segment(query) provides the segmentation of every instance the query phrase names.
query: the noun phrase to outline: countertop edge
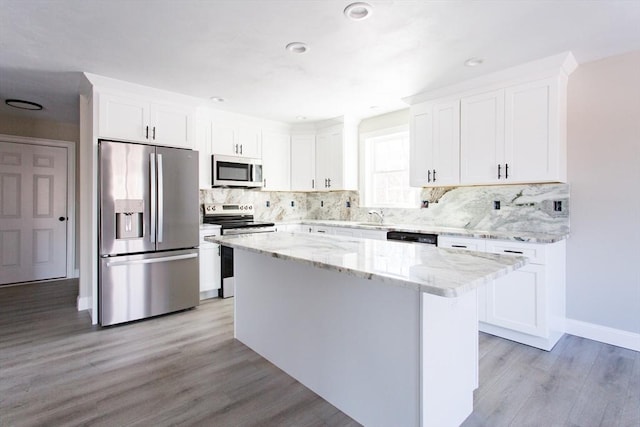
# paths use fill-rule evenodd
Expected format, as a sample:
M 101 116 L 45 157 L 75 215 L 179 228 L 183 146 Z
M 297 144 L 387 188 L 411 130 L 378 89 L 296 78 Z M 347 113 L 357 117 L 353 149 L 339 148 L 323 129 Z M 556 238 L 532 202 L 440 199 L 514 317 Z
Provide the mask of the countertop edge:
M 517 263 L 501 268 L 500 270 L 462 285 L 446 288 L 419 283 L 413 281 L 405 280 L 378 273 L 369 272 L 308 259 L 288 254 L 284 254 L 262 249 L 247 245 L 231 240 L 224 239 L 224 236 L 206 236 L 205 240 L 226 246 L 255 253 L 269 256 L 273 258 L 297 262 L 331 271 L 348 274 L 353 277 L 362 278 L 368 280 L 377 280 L 384 283 L 434 295 L 449 298 L 456 298 L 482 285 L 522 267 L 528 263 L 527 257 L 511 257 L 519 259 Z M 447 249 L 439 248 L 439 250 L 454 252 L 467 252 L 454 249 Z M 401 243 L 404 244 L 413 244 L 411 243 Z

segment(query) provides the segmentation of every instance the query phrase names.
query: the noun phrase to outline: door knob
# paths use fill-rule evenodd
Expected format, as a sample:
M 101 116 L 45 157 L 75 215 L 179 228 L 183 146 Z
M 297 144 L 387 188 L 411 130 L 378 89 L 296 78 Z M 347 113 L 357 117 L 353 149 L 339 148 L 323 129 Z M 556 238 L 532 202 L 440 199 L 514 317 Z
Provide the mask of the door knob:
M 62 222 L 63 221 L 67 220 L 67 217 L 61 216 L 57 219 Z

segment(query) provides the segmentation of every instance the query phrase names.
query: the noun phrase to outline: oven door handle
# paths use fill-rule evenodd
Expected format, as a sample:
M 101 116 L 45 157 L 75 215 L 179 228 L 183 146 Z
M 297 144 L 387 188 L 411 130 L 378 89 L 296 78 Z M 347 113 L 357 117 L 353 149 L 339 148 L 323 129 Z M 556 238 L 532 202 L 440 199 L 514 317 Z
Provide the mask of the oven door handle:
M 262 233 L 275 232 L 275 227 L 263 227 L 265 228 L 259 227 L 261 228 L 227 229 L 223 230 L 223 235 L 234 235 L 255 234 Z

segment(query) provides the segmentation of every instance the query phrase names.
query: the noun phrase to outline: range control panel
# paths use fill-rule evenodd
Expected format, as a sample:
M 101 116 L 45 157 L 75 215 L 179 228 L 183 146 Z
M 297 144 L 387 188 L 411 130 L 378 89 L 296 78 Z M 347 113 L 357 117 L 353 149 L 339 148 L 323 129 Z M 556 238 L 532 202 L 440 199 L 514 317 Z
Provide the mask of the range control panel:
M 247 215 L 247 214 L 252 215 L 254 211 L 253 204 L 218 204 L 215 203 L 211 204 L 204 204 L 204 215 L 223 215 L 227 214 L 232 215 L 236 215 L 240 214 Z

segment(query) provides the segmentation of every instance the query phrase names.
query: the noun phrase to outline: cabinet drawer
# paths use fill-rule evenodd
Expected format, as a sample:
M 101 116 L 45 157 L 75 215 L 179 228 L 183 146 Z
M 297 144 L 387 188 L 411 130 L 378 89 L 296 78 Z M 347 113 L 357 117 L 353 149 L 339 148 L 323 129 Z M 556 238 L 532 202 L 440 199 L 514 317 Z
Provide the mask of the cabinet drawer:
M 458 249 L 474 251 L 483 252 L 485 251 L 485 241 L 482 239 L 470 238 L 458 237 L 442 236 L 438 236 L 438 247 L 443 248 Z
M 531 264 L 546 264 L 546 255 L 545 246 L 541 244 L 531 243 L 523 243 L 503 241 L 489 241 L 486 242 L 486 251 L 488 252 L 502 254 L 508 254 L 528 257 Z

